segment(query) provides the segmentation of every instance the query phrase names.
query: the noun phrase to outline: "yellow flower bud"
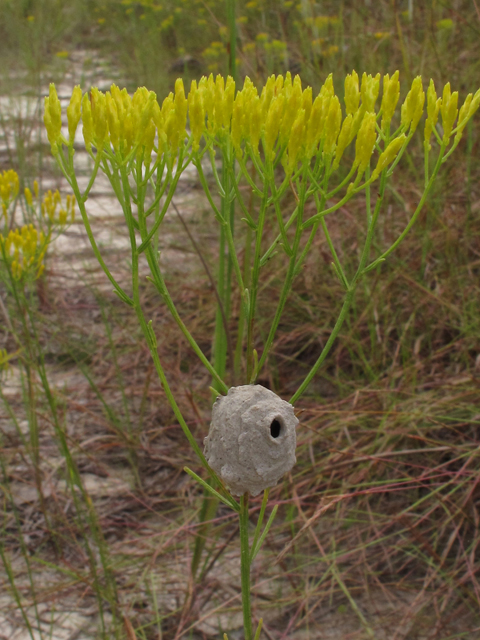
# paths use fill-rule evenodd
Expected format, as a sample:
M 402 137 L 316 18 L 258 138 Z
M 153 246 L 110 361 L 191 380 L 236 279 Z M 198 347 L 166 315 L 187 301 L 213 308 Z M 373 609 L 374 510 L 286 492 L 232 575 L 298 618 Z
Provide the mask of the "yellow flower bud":
M 169 148 L 173 151 L 177 150 L 175 145 L 177 136 L 175 112 L 174 97 L 171 92 L 164 100 L 162 104 L 161 113 L 164 124 L 164 130 Z
M 113 83 L 110 88 L 110 94 L 115 103 L 116 111 L 120 123 L 122 122 L 126 111 L 130 106 L 131 101 L 130 97 L 127 93 L 128 101 L 128 108 L 125 102 L 124 95 L 124 91 L 126 94 L 126 89 L 120 90 L 118 86 Z
M 69 139 L 70 145 L 73 145 L 75 134 L 80 120 L 81 112 L 82 92 L 80 86 L 76 85 L 73 90 L 69 105 L 67 108 L 67 115 L 69 135 Z
M 480 106 L 480 88 L 474 95 L 470 104 L 468 115 L 468 119 L 470 119 L 479 108 Z
M 201 94 L 203 105 L 207 119 L 209 130 L 213 131 L 214 127 L 214 119 L 215 97 L 216 86 L 212 73 L 207 79 L 204 75 L 199 82 L 198 88 Z
M 149 92 L 144 86 L 137 89 L 132 98 L 131 107 L 127 112 L 129 121 L 132 125 L 132 135 L 129 134 L 129 141 L 131 137 L 132 142 L 137 148 L 137 162 L 140 163 L 143 161 L 143 147 L 145 143 L 145 136 L 151 120 L 153 112 L 153 104 L 156 99 L 155 92 Z M 176 126 L 174 128 L 176 132 L 179 127 Z
M 421 76 L 418 76 L 413 80 L 411 88 L 401 108 L 401 124 L 406 127 L 409 126 L 409 134 L 411 135 L 415 130 L 422 115 L 425 101 L 425 94 L 423 89 Z
M 447 83 L 444 88 L 441 108 L 442 122 L 444 134 L 443 139 L 443 144 L 447 144 L 451 135 L 453 127 L 458 111 L 457 107 L 458 103 L 458 92 L 451 93 L 450 83 Z
M 260 97 L 257 95 L 250 101 L 248 134 L 247 137 L 253 152 L 257 154 L 262 125 L 261 108 Z
M 431 78 L 427 94 L 427 117 L 424 130 L 424 139 L 429 151 L 431 147 L 430 141 L 432 132 L 436 125 L 437 124 L 438 116 L 442 100 L 437 97 L 433 80 Z
M 376 121 L 376 116 L 374 112 L 366 112 L 359 130 L 356 143 L 356 155 L 354 163 L 354 167 L 358 167 L 358 176 L 360 177 L 364 172 L 369 163 L 375 145 L 376 137 L 376 131 L 375 127 Z
M 85 93 L 82 100 L 82 113 L 83 131 L 83 135 L 87 151 L 91 153 L 91 147 L 93 140 L 93 122 L 91 104 L 90 98 L 88 94 L 89 93 Z
M 266 119 L 264 135 L 264 148 L 266 157 L 273 161 L 275 155 L 274 150 L 275 145 L 280 128 L 285 100 L 284 96 L 281 94 L 280 96 L 274 97 L 270 104 L 270 105 Z
M 394 161 L 407 138 L 406 138 L 405 134 L 402 134 L 390 142 L 386 149 L 382 152 L 377 163 L 376 167 L 372 173 L 371 177 L 374 181 L 386 167 Z
M 244 85 L 242 89 L 242 91 L 244 94 L 246 99 L 258 95 L 258 93 L 257 89 L 251 80 L 248 76 L 246 76 L 244 81 Z M 277 89 L 275 84 L 275 95 L 277 95 Z
M 136 142 L 138 129 L 137 124 L 137 115 L 132 104 L 125 112 L 125 114 L 121 123 L 121 130 L 122 152 L 124 156 L 128 156 Z
M 244 93 L 244 101 L 242 123 L 242 139 L 248 139 L 250 135 L 250 123 L 252 111 L 252 105 L 256 98 L 260 99 L 256 88 L 248 77 L 246 77 L 242 93 Z M 263 114 L 260 122 L 264 122 Z M 260 109 L 261 107 L 261 101 L 260 103 Z
M 284 78 L 282 75 L 278 75 L 275 84 L 274 95 L 278 95 L 282 92 L 284 85 Z
M 459 112 L 455 138 L 455 142 L 457 145 L 462 136 L 465 127 L 469 119 L 469 114 L 471 105 L 473 98 L 473 94 L 468 94 Z
M 53 222 L 56 206 L 57 206 L 51 190 L 49 190 L 44 196 L 41 208 L 43 218 L 44 217 L 48 217 L 49 221 Z
M 213 122 L 212 133 L 214 134 L 221 128 L 222 124 L 222 105 L 224 97 L 225 87 L 225 82 L 223 76 L 217 74 L 215 82 L 214 104 L 213 117 Z
M 325 140 L 323 150 L 325 154 L 330 155 L 335 151 L 336 142 L 340 131 L 342 116 L 341 108 L 339 100 L 337 96 L 333 96 L 330 101 L 329 108 L 325 124 Z
M 202 96 L 200 92 L 197 88 L 196 81 L 193 79 L 188 98 L 188 111 L 190 124 L 193 140 L 193 150 L 198 152 L 200 141 L 204 131 L 205 125 L 205 112 L 204 110 Z
M 28 206 L 32 207 L 33 205 L 33 198 L 31 190 L 27 187 L 26 187 L 24 191 L 25 195 L 25 199 L 27 203 Z
M 315 99 L 313 104 L 308 123 L 306 138 L 308 147 L 307 154 L 310 158 L 313 156 L 324 133 L 324 127 L 331 99 L 331 95 L 322 86 L 322 89 Z
M 302 97 L 301 107 L 305 110 L 305 120 L 308 121 L 310 117 L 312 108 L 312 87 L 308 86 L 303 92 Z
M 143 157 L 143 161 L 144 165 L 148 168 L 151 162 L 151 158 L 154 146 L 155 138 L 155 131 L 156 131 L 154 123 L 151 119 L 144 131 L 144 136 L 142 141 L 144 149 Z
M 230 127 L 230 123 L 233 109 L 233 105 L 235 97 L 235 82 L 231 76 L 228 75 L 221 105 L 221 119 L 220 117 L 221 126 L 228 130 Z
M 262 90 L 260 98 L 263 119 L 265 120 L 270 107 L 271 102 L 275 94 L 276 84 L 276 79 L 275 75 L 271 75 L 267 80 Z
M 51 146 L 52 154 L 55 155 L 58 151 L 57 143 L 54 128 L 53 126 L 49 109 L 49 102 L 48 97 L 45 97 L 44 102 L 44 123 L 47 133 L 48 140 Z
M 294 122 L 291 131 L 291 133 L 288 144 L 288 156 L 287 154 L 288 161 L 283 163 L 287 173 L 291 173 L 295 168 L 296 165 L 302 154 L 305 144 L 305 113 L 304 109 L 300 109 Z
M 139 111 L 138 126 L 138 141 L 142 141 L 145 135 L 151 135 L 150 124 L 152 120 L 154 105 L 156 102 L 156 94 L 152 91 L 149 92 L 145 89 L 145 99 Z M 175 107 L 175 115 L 177 130 L 179 137 L 185 137 L 186 121 L 186 116 L 188 105 L 186 99 L 184 103 L 183 100 L 179 100 L 180 104 Z
M 288 85 L 285 92 L 285 95 L 287 102 L 285 106 L 284 113 L 280 127 L 280 139 L 283 145 L 288 140 L 289 140 L 293 124 L 297 117 L 298 116 L 302 101 L 302 95 L 301 82 L 299 76 L 297 75 L 291 88 Z
M 102 151 L 108 135 L 108 129 L 106 111 L 106 100 L 105 95 L 95 87 L 91 89 L 92 109 L 94 141 L 98 151 Z
M 237 95 L 234 102 L 232 115 L 231 128 L 231 139 L 233 147 L 236 153 L 241 157 L 242 153 L 241 148 L 241 143 L 243 134 L 244 122 L 243 124 L 244 114 L 244 108 L 245 94 L 242 89 Z
M 385 132 L 389 127 L 398 102 L 400 93 L 399 72 L 397 69 L 390 79 L 389 74 L 385 74 L 383 81 L 383 93 L 381 106 L 382 114 L 382 118 L 381 127 Z
M 167 121 L 170 115 L 170 114 L 174 109 L 174 98 L 172 93 L 170 92 L 167 97 L 163 100 L 161 109 L 161 113 L 164 121 L 165 123 Z
M 341 130 L 338 139 L 335 151 L 335 156 L 332 168 L 334 171 L 338 168 L 341 158 L 346 148 L 351 141 L 351 132 L 353 124 L 353 115 L 350 113 L 343 122 Z
M 61 128 L 62 124 L 61 117 L 61 107 L 56 90 L 55 86 L 52 82 L 49 87 L 49 95 L 47 99 L 48 103 L 48 108 L 46 103 L 46 111 L 48 111 L 50 117 L 51 135 L 55 142 L 59 141 L 61 134 Z
M 462 136 L 464 128 L 470 119 L 478 109 L 480 105 L 480 88 L 474 95 L 470 94 L 466 97 L 465 101 L 460 110 L 458 117 L 458 122 L 456 130 L 455 142 L 457 145 Z
M 320 93 L 322 95 L 326 95 L 333 96 L 335 92 L 334 93 L 333 80 L 333 74 L 331 73 L 326 79 L 324 83 L 321 88 Z
M 120 144 L 120 123 L 117 111 L 117 105 L 110 92 L 106 92 L 106 110 L 111 144 L 113 145 L 115 151 L 118 152 Z
M 167 139 L 165 131 L 165 124 L 163 121 L 163 117 L 161 114 L 161 110 L 157 102 L 155 102 L 154 105 L 153 115 L 152 118 L 157 128 L 158 142 L 158 154 L 160 155 L 166 151 L 168 146 Z
M 360 98 L 359 84 L 359 80 L 358 75 L 355 70 L 351 72 L 353 73 L 347 75 L 345 79 L 345 94 L 344 99 L 346 110 L 347 115 L 354 114 L 358 110 Z
M 288 100 L 291 94 L 293 85 L 290 70 L 286 72 L 283 84 L 283 91 L 285 95 L 285 98 Z
M 321 118 L 323 97 L 318 95 L 313 103 L 309 119 L 307 125 L 306 141 L 308 146 L 307 154 L 310 158 L 315 154 L 321 135 L 321 124 L 320 120 Z
M 174 102 L 175 106 L 176 117 L 179 129 L 184 131 L 186 126 L 186 122 L 188 107 L 188 103 L 185 94 L 184 86 L 182 78 L 177 78 L 175 85 L 175 98 Z M 155 97 L 155 94 L 152 95 Z
M 360 93 L 361 93 L 362 105 L 367 112 L 374 112 L 375 103 L 379 94 L 380 82 L 380 75 L 379 73 L 374 77 L 363 72 Z

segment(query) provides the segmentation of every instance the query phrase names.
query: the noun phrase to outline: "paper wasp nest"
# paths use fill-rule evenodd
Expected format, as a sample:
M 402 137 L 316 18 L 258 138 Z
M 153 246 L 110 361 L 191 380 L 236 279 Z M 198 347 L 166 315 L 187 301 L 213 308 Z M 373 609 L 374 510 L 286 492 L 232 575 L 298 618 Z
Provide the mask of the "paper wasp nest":
M 209 435 L 205 439 L 205 456 L 210 466 L 218 474 L 232 494 L 239 496 L 248 491 L 254 497 L 267 488 L 275 485 L 282 476 L 292 468 L 295 463 L 296 434 L 295 429 L 298 422 L 292 406 L 271 391 L 260 385 L 246 385 L 230 388 L 226 396 L 219 396 L 213 406 Z

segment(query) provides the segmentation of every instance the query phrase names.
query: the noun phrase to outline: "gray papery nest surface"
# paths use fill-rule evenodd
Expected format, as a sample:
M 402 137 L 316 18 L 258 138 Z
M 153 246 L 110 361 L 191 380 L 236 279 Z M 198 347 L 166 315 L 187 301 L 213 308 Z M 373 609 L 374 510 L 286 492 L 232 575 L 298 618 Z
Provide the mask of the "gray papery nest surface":
M 296 436 L 295 429 L 298 423 L 293 407 L 273 392 L 260 385 L 246 385 L 230 388 L 226 396 L 219 396 L 213 406 L 209 435 L 205 439 L 205 456 L 210 466 L 218 474 L 232 494 L 239 496 L 247 492 L 255 496 L 267 488 L 274 486 L 283 475 L 291 470 L 296 461 L 295 451 L 296 445 Z

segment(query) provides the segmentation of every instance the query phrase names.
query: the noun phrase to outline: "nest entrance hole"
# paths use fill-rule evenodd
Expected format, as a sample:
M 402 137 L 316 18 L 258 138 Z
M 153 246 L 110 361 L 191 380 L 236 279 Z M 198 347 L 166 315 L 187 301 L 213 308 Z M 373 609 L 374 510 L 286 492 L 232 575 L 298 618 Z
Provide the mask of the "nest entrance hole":
M 281 435 L 282 428 L 282 424 L 276 417 L 272 422 L 270 426 L 270 433 L 271 437 L 276 439 L 277 438 Z

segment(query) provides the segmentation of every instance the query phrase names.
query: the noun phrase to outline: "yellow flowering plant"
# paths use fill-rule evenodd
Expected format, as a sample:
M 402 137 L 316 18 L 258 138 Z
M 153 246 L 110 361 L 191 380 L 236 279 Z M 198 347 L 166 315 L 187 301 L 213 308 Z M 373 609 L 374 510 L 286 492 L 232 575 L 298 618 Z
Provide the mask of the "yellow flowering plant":
M 2 204 L 2 218 L 0 222 L 0 281 L 7 293 L 5 305 L 0 296 L 0 311 L 6 335 L 14 342 L 16 350 L 10 353 L 0 350 L 0 374 L 8 368 L 11 359 L 15 359 L 21 374 L 30 438 L 23 441 L 35 471 L 35 485 L 46 521 L 49 522 L 44 507 L 44 498 L 41 475 L 38 471 L 40 463 L 40 435 L 37 408 L 38 384 L 42 386 L 48 401 L 54 403 L 46 375 L 44 358 L 37 330 L 37 310 L 38 306 L 37 283 L 45 269 L 45 258 L 50 244 L 74 220 L 75 200 L 70 194 L 63 203 L 58 191 L 47 193 L 41 196 L 38 181 L 34 181 L 31 189 L 27 186 L 21 194 L 19 176 L 13 169 L 0 173 L 0 197 Z M 60 438 L 64 437 L 55 417 L 55 425 Z M 0 389 L 0 398 L 8 409 L 8 402 Z
M 57 189 L 53 194 L 50 190 L 40 198 L 38 181 L 33 182 L 33 191 L 26 186 L 22 199 L 19 194 L 19 176 L 14 170 L 8 170 L 0 174 L 0 197 L 2 204 L 2 224 L 0 232 L 0 277 L 10 290 L 16 285 L 23 285 L 40 277 L 44 270 L 44 260 L 48 246 L 74 219 L 75 202 L 73 196 L 68 195 L 64 204 Z M 22 211 L 23 223 L 20 227 L 15 224 L 15 212 L 18 199 L 21 199 L 20 207 Z
M 480 105 L 480 91 L 468 95 L 459 111 L 457 94 L 446 84 L 439 98 L 432 80 L 426 94 L 421 77 L 415 78 L 401 106 L 399 72 L 382 77 L 363 74 L 361 79 L 355 71 L 345 77 L 343 103 L 335 93 L 332 75 L 328 76 L 317 95 L 290 74 L 269 77 L 260 92 L 248 77 L 239 90 L 232 77 L 203 77 L 186 92 L 181 78 L 176 81 L 174 90 L 160 103 L 155 94 L 142 87 L 131 96 L 114 84 L 105 94 L 95 88 L 84 94 L 76 86 L 67 110 L 68 139 L 62 133 L 62 113 L 54 85 L 45 101 L 45 123 L 52 153 L 74 193 L 92 248 L 116 294 L 135 311 L 169 403 L 187 438 L 211 478 L 212 486 L 188 470 L 210 493 L 239 513 L 241 530 L 242 590 L 246 640 L 254 638 L 250 608 L 249 569 L 254 555 L 248 541 L 248 495 L 237 502 L 206 461 L 172 394 L 158 353 L 155 329 L 142 308 L 139 291 L 139 262 L 147 259 L 151 280 L 190 345 L 211 376 L 217 394 L 226 394 L 231 383 L 255 384 L 270 352 L 287 300 L 317 234 L 323 232 L 330 250 L 333 268 L 345 291 L 342 309 L 319 358 L 291 398 L 292 405 L 300 398 L 324 361 L 343 324 L 361 278 L 380 265 L 396 249 L 416 221 L 439 172 L 460 141 L 465 126 Z M 207 358 L 184 323 L 168 291 L 157 249 L 158 235 L 184 169 L 193 163 L 219 228 L 220 247 L 216 291 L 219 302 L 212 359 Z M 374 256 L 373 240 L 384 201 L 386 186 L 416 132 L 423 116 L 426 101 L 427 115 L 424 126 L 424 190 L 411 217 L 396 240 Z M 98 246 L 89 221 L 86 201 L 99 170 L 107 177 L 123 211 L 130 244 L 131 282 L 129 293 L 113 276 Z M 358 195 L 364 198 L 366 208 L 364 240 L 355 273 L 346 274 L 329 233 L 327 219 Z M 258 297 L 265 265 L 277 255 L 286 262 L 285 278 L 269 331 L 262 345 L 256 331 Z M 82 192 L 76 178 L 73 141 L 81 121 L 86 149 L 93 159 L 93 169 L 87 187 Z M 231 300 L 236 291 L 240 299 L 236 349 L 228 341 Z M 261 522 L 268 502 L 266 492 L 255 537 L 255 553 L 271 524 L 260 534 Z M 241 265 L 237 230 L 245 228 L 245 264 Z M 253 197 L 259 203 L 257 212 L 248 204 Z M 211 166 L 211 180 L 205 174 L 206 162 Z M 227 372 L 227 356 L 232 364 Z

